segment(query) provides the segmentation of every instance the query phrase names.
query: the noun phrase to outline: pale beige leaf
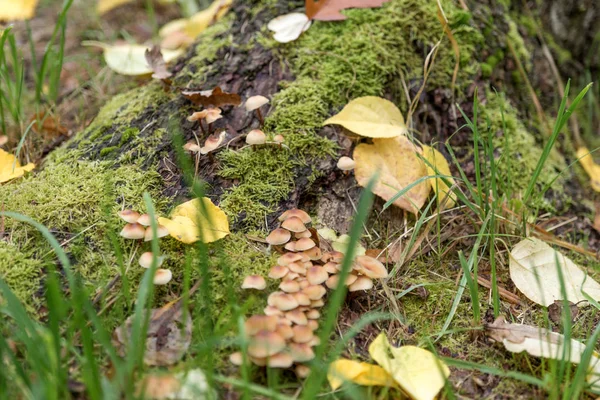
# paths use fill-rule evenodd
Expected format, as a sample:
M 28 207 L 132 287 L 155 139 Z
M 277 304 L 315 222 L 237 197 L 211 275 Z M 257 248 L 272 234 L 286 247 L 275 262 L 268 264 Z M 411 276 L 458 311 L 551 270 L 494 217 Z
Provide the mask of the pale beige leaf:
M 426 164 L 427 174 L 430 176 L 443 175 L 447 181 L 454 185 L 454 180 L 451 176 L 451 172 L 447 161 L 443 155 L 437 150 L 429 146 L 423 145 L 423 156 L 432 166 Z M 456 196 L 442 178 L 428 179 L 433 190 L 437 195 L 438 206 L 445 199 L 444 208 L 452 208 L 456 202 Z
M 39 0 L 0 0 L 0 20 L 4 20 L 8 21 L 15 20 L 24 20 L 33 18 L 35 14 L 35 10 Z
M 373 138 L 391 138 L 406 134 L 407 131 L 404 119 L 399 109 L 391 102 L 385 99 L 374 96 L 367 96 L 358 98 L 353 100 L 344 107 L 341 112 L 325 121 L 323 125 L 332 124 L 338 124 L 358 135 Z
M 587 275 L 579 266 L 538 238 L 527 238 L 515 245 L 510 254 L 509 268 L 511 278 L 517 288 L 528 298 L 535 303 L 547 306 L 553 304 L 555 300 L 562 300 L 561 283 L 557 267 L 557 261 L 563 277 L 567 300 L 575 304 L 586 299 L 581 291 L 586 293 L 594 299 L 600 300 L 600 284 Z
M 385 200 L 389 200 L 401 190 L 419 179 L 427 175 L 425 164 L 415 153 L 419 150 L 404 136 L 400 136 L 390 139 L 374 139 L 372 144 L 360 144 L 354 149 L 353 157 L 356 163 L 355 176 L 358 183 L 364 188 L 375 173 L 379 171 L 379 179 L 374 188 L 374 193 Z M 401 197 L 394 201 L 394 205 L 416 214 L 424 204 L 431 190 L 431 186 L 428 181 L 423 181 L 413 187 Z

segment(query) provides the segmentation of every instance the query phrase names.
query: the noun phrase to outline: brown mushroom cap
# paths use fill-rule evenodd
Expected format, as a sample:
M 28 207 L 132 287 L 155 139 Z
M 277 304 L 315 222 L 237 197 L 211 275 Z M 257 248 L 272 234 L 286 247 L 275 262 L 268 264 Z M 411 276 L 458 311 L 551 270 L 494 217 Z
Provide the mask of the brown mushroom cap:
M 301 264 L 297 262 L 291 262 L 287 267 L 290 271 L 301 275 L 305 275 L 306 273 L 306 268 Z
M 145 228 L 138 223 L 127 223 L 124 227 L 120 233 L 120 237 L 121 236 L 126 239 L 143 239 L 145 235 Z
M 317 320 L 309 319 L 307 325 L 310 329 L 314 331 L 317 330 L 319 325 L 318 324 Z
M 206 109 L 204 110 L 192 113 L 191 115 L 187 117 L 187 120 L 191 122 L 192 122 L 203 119 L 208 115 L 208 110 Z
M 157 225 L 157 238 L 161 238 L 169 235 L 169 232 L 167 228 L 161 225 Z M 144 237 L 144 241 L 150 241 L 153 239 L 153 235 L 152 226 L 151 228 L 150 226 L 146 228 Z
M 256 334 L 260 331 L 268 331 L 272 332 L 276 330 L 277 324 L 279 320 L 279 316 L 257 315 L 253 315 L 245 321 L 244 325 L 246 334 L 251 336 Z
M 306 227 L 305 225 L 300 218 L 294 216 L 284 220 L 282 224 L 282 227 L 292 232 L 302 232 L 308 229 Z
M 320 299 L 325 295 L 326 291 L 326 289 L 321 285 L 312 285 L 302 289 L 302 292 L 306 294 L 311 300 L 316 300 Z
M 253 129 L 247 134 L 246 139 L 246 143 L 250 145 L 261 145 L 265 143 L 266 141 L 266 136 L 263 131 L 262 131 L 258 129 Z
M 311 302 L 307 295 L 301 292 L 295 292 L 297 293 L 293 293 L 294 298 L 295 298 L 299 305 L 300 306 L 310 306 Z M 302 286 L 301 283 L 300 286 Z
M 276 329 L 276 332 L 282 337 L 287 340 L 292 338 L 294 334 L 292 329 L 290 325 L 287 325 L 287 323 L 279 323 Z
M 219 134 L 214 134 L 209 136 L 206 140 L 203 147 L 199 149 L 200 154 L 207 154 L 217 149 L 224 141 L 226 136 L 226 132 L 224 131 Z
M 183 147 L 184 150 L 190 152 L 197 153 L 201 151 L 201 147 L 200 146 L 193 142 L 187 142 Z
M 331 257 L 331 261 L 337 263 L 342 263 L 343 260 L 345 255 L 342 253 L 338 251 L 332 251 L 331 253 L 330 251 Z
M 337 288 L 337 287 L 339 280 L 339 275 L 337 274 L 329 277 L 325 283 L 328 288 L 333 289 Z M 345 283 L 346 286 L 349 286 L 355 282 L 358 278 L 358 276 L 353 274 L 349 274 L 346 278 Z
M 342 156 L 338 161 L 337 164 L 337 168 L 341 170 L 346 171 L 352 170 L 354 169 L 356 165 L 355 161 L 351 158 L 346 156 Z
M 295 251 L 306 251 L 311 249 L 315 247 L 316 243 L 310 238 L 300 238 L 302 239 L 298 239 L 295 243 Z
M 219 108 L 211 108 L 206 110 L 207 112 L 206 117 L 205 115 L 205 120 L 209 125 L 217 120 L 222 118 L 221 114 L 222 110 Z
M 280 279 L 287 275 L 289 271 L 288 268 L 280 265 L 276 265 L 271 268 L 268 277 L 274 279 Z
M 277 308 L 273 306 L 267 305 L 269 306 L 265 307 L 263 311 L 265 315 L 270 316 L 283 316 L 284 314 L 282 311 Z
M 261 357 L 263 358 L 249 356 L 250 360 L 256 365 L 262 367 L 266 366 L 267 364 L 267 358 L 265 357 Z
M 241 286 L 242 289 L 251 289 L 262 290 L 266 288 L 266 282 L 264 278 L 262 276 L 258 275 L 248 275 L 244 280 Z
M 255 95 L 248 98 L 245 103 L 245 108 L 247 112 L 250 112 L 255 110 L 268 103 L 269 103 L 269 99 L 263 96 L 259 95 Z
M 314 352 L 308 344 L 304 343 L 291 343 L 289 347 L 290 347 L 290 352 L 295 362 L 306 362 L 312 360 L 315 356 Z
M 373 282 L 370 278 L 363 276 L 359 276 L 356 281 L 350 285 L 349 284 L 348 290 L 351 292 L 362 290 L 367 290 L 372 288 L 373 286 Z
M 311 304 L 310 307 L 313 308 L 318 308 L 323 307 L 325 303 L 324 302 L 322 299 L 319 299 L 315 300 L 311 300 Z
M 297 239 L 305 238 L 309 238 L 313 235 L 312 234 L 308 229 L 302 232 L 298 232 L 294 233 L 294 237 Z
M 291 233 L 287 230 L 282 228 L 278 228 L 274 230 L 266 237 L 267 244 L 268 243 L 271 245 L 276 245 L 274 246 L 282 245 L 288 242 L 291 238 Z
M 296 242 L 292 241 L 291 241 L 287 243 L 286 243 L 284 247 L 287 250 L 291 252 L 295 252 L 296 250 Z
M 296 280 L 296 279 L 301 276 L 297 273 L 293 272 L 290 272 L 286 275 L 285 280 Z
M 337 274 L 340 270 L 340 265 L 337 263 L 332 262 L 328 262 L 322 267 L 324 267 L 326 271 L 330 274 Z
M 278 334 L 272 331 L 262 330 L 252 337 L 248 346 L 248 354 L 253 357 L 262 358 L 269 357 L 283 350 L 286 345 L 285 340 Z
M 310 347 L 318 346 L 321 342 L 320 338 L 317 336 L 313 336 L 307 343 Z
M 143 267 L 144 268 L 150 268 L 152 265 L 153 257 L 153 253 L 151 252 L 145 252 L 140 256 L 139 261 L 139 265 Z M 158 256 L 157 257 L 157 268 L 159 268 L 162 264 L 164 260 L 164 257 Z
M 293 310 L 285 313 L 285 318 L 298 325 L 306 325 L 308 321 L 308 320 L 305 314 L 301 310 L 297 309 Z
M 388 276 L 388 272 L 385 266 L 379 261 L 375 258 L 363 255 L 356 258 L 355 263 L 354 269 L 358 272 L 372 279 L 385 278 Z
M 164 285 L 171 281 L 172 277 L 172 273 L 171 270 L 167 269 L 157 269 L 154 277 L 153 282 L 156 285 Z
M 327 281 L 329 277 L 328 273 L 323 267 L 319 266 L 313 266 L 307 270 L 306 274 L 306 278 L 308 282 L 312 285 L 319 285 Z
M 274 294 L 271 294 L 268 299 L 268 303 L 282 311 L 288 311 L 298 307 L 298 303 L 295 298 L 291 295 L 286 293 L 280 292 L 274 292 Z
M 298 282 L 294 280 L 285 280 L 280 283 L 279 287 L 283 292 L 290 293 L 295 293 L 300 291 L 300 287 Z
M 303 379 L 308 377 L 310 373 L 310 369 L 308 366 L 300 364 L 298 364 L 297 366 L 296 364 L 295 371 L 296 375 L 300 378 Z
M 306 318 L 314 320 L 320 318 L 320 313 L 318 310 L 314 309 L 311 309 L 306 312 Z
M 279 221 L 284 221 L 292 217 L 294 217 L 298 218 L 305 224 L 311 223 L 311 218 L 309 214 L 302 210 L 298 209 L 290 209 L 281 214 L 278 218 Z
M 300 285 L 300 288 L 303 289 L 311 285 L 310 284 L 306 279 L 302 279 L 304 280 L 298 280 Z
M 273 141 L 279 144 L 283 143 L 285 140 L 283 135 L 279 134 L 274 136 Z
M 138 218 L 141 216 L 138 212 L 128 209 L 124 209 L 126 210 L 123 210 L 118 213 L 119 217 L 123 219 L 125 222 L 130 223 L 136 223 Z
M 298 261 L 302 259 L 304 257 L 300 254 L 296 253 L 285 253 L 285 254 L 279 257 L 277 261 L 278 264 L 282 266 L 287 267 L 290 263 Z
M 267 361 L 267 366 L 271 368 L 287 368 L 291 367 L 294 361 L 292 357 L 289 353 L 285 353 L 281 352 L 269 357 Z
M 321 250 L 317 247 L 316 246 L 302 253 L 302 254 L 307 256 L 311 261 L 315 261 L 320 259 L 322 255 L 322 254 Z
M 312 330 L 307 326 L 306 327 L 307 319 L 304 325 L 296 325 L 292 327 L 294 335 L 292 339 L 295 343 L 306 343 L 310 341 L 314 335 Z
M 243 356 L 241 352 L 234 352 L 236 353 L 232 353 L 229 357 L 230 362 L 235 365 L 237 366 L 241 366 L 243 363 Z

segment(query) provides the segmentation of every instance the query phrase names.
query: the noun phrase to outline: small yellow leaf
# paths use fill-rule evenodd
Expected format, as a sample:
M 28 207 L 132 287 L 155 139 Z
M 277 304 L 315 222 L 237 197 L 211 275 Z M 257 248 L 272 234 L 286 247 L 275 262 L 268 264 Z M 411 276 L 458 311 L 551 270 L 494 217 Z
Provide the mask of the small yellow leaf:
M 369 354 L 379 365 L 391 375 L 403 391 L 415 400 L 433 400 L 445 384 L 446 379 L 450 373 L 449 368 L 431 352 L 415 346 L 403 346 L 398 348 L 391 346 L 385 334 L 381 333 L 369 346 Z
M 229 225 L 226 214 L 218 207 L 214 205 L 210 199 L 204 198 L 191 200 L 176 207 L 171 215 L 171 219 L 163 218 L 158 219 L 159 224 L 165 226 L 172 237 L 186 244 L 190 244 L 200 240 L 205 243 L 213 242 L 222 238 L 229 234 Z
M 442 175 L 450 177 L 451 174 L 448 162 L 440 152 L 429 146 L 423 145 L 423 156 L 434 168 L 426 164 L 427 173 L 429 176 Z M 449 193 L 447 200 L 445 202 L 445 208 L 452 208 L 456 202 L 456 195 L 449 190 L 449 186 L 440 178 L 437 178 L 428 180 L 433 190 L 437 195 L 438 206 L 445 198 L 448 193 Z M 444 178 L 453 184 L 454 184 L 453 178 Z
M 197 13 L 191 16 L 188 21 L 185 28 L 186 33 L 193 38 L 197 36 L 212 24 L 224 16 L 231 6 L 233 0 L 215 0 L 208 8 Z
M 337 124 L 359 135 L 374 138 L 391 138 L 406 134 L 407 131 L 403 116 L 398 108 L 391 102 L 385 99 L 374 96 L 367 96 L 358 98 L 353 100 L 344 107 L 341 112 L 325 121 L 323 125 L 332 124 Z
M 576 154 L 578 158 L 580 163 L 590 178 L 591 187 L 596 191 L 600 193 L 600 165 L 595 163 L 592 156 L 587 148 L 582 147 L 577 150 Z
M 391 376 L 382 368 L 376 365 L 367 363 L 344 359 L 339 359 L 330 364 L 327 376 L 331 387 L 334 390 L 338 389 L 344 382 L 349 381 L 358 385 L 369 386 L 393 386 L 394 382 Z
M 374 139 L 372 144 L 360 144 L 354 149 L 353 157 L 356 163 L 355 171 L 355 177 L 359 185 L 365 187 L 374 174 L 379 170 L 379 180 L 373 189 L 374 193 L 385 200 L 389 200 L 401 190 L 419 179 L 427 176 L 427 170 L 424 163 L 415 153 L 419 150 L 404 136 L 400 136 L 390 139 Z M 430 182 L 423 181 L 413 187 L 401 197 L 394 201 L 394 205 L 416 214 L 424 204 L 431 190 Z
M 134 0 L 99 0 L 97 4 L 97 14 L 102 15 L 115 8 L 121 5 L 132 2 Z
M 35 168 L 35 164 L 30 163 L 22 167 L 13 155 L 1 149 L 0 150 L 0 183 L 6 182 L 13 179 L 23 176 L 25 172 L 29 172 Z
M 24 20 L 33 18 L 37 4 L 38 4 L 38 0 L 0 0 L 0 20 Z

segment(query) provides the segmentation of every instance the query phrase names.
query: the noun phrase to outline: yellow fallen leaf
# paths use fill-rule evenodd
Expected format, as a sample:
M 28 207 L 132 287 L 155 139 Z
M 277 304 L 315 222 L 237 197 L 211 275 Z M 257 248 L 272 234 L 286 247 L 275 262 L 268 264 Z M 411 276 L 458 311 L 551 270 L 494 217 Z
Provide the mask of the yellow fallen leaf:
M 355 171 L 355 177 L 360 186 L 365 187 L 374 174 L 379 170 L 379 180 L 374 188 L 373 192 L 385 200 L 390 200 L 397 192 L 423 177 L 427 176 L 427 170 L 424 163 L 415 153 L 419 150 L 404 136 L 400 136 L 390 139 L 374 139 L 372 144 L 360 144 L 354 149 L 353 157 L 356 163 Z M 430 182 L 424 181 L 413 187 L 401 197 L 394 201 L 394 205 L 416 214 L 425 202 L 431 190 Z
M 330 364 L 327 376 L 331 387 L 334 390 L 338 389 L 344 382 L 349 381 L 358 385 L 369 386 L 393 386 L 394 382 L 391 376 L 382 368 L 376 365 L 352 360 L 343 359 L 339 359 Z
M 6 182 L 13 179 L 23 176 L 25 172 L 29 172 L 35 168 L 35 166 L 32 162 L 22 167 L 13 155 L 1 149 L 0 150 L 0 183 Z
M 398 348 L 391 346 L 385 334 L 381 333 L 369 346 L 369 354 L 379 365 L 391 375 L 403 391 L 415 400 L 433 400 L 444 386 L 446 379 L 450 373 L 449 368 L 431 352 L 415 346 L 403 346 Z
M 230 233 L 229 229 L 229 225 L 226 214 L 209 199 L 204 198 L 191 200 L 176 207 L 171 215 L 171 219 L 163 218 L 158 219 L 159 224 L 165 226 L 172 237 L 186 244 L 190 244 L 200 240 L 205 243 L 213 242 L 226 236 Z
M 423 156 L 434 168 L 426 164 L 427 174 L 430 176 L 440 175 L 451 176 L 449 165 L 444 156 L 437 150 L 429 146 L 423 145 Z M 449 193 L 448 197 L 445 202 L 445 208 L 452 208 L 456 202 L 456 195 L 449 190 L 449 186 L 440 178 L 437 178 L 428 180 L 433 190 L 437 195 L 438 206 L 445 198 L 448 193 Z M 453 178 L 447 178 L 445 179 L 454 184 Z
M 33 18 L 37 4 L 38 4 L 38 0 L 0 0 L 0 20 L 24 20 Z
M 407 131 L 403 116 L 398 108 L 391 102 L 385 99 L 374 96 L 365 96 L 353 100 L 344 107 L 341 112 L 325 121 L 323 125 L 332 124 L 337 124 L 359 135 L 374 138 L 391 138 L 406 134 Z
M 197 13 L 191 16 L 188 21 L 185 28 L 185 33 L 194 38 L 197 36 L 212 24 L 224 16 L 231 6 L 233 0 L 215 0 L 208 8 Z
M 582 147 L 577 150 L 576 154 L 579 162 L 582 166 L 590 178 L 591 187 L 596 191 L 600 193 L 600 165 L 595 163 L 592 156 L 587 148 Z
M 134 0 L 99 0 L 97 4 L 97 13 L 100 15 L 104 14 L 109 11 L 121 5 L 132 2 Z

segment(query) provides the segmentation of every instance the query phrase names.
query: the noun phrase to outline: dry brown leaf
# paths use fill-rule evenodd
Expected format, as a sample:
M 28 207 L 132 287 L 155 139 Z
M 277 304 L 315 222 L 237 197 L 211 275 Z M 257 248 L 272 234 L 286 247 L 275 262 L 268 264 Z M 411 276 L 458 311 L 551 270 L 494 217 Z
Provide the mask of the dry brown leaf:
M 241 97 L 237 94 L 223 92 L 221 88 L 218 86 L 212 90 L 204 91 L 192 91 L 188 90 L 182 91 L 182 95 L 193 102 L 193 103 L 207 107 L 211 105 L 217 107 L 227 106 L 228 105 L 237 106 L 241 104 Z
M 32 131 L 38 134 L 42 134 L 45 138 L 54 138 L 60 136 L 64 136 L 68 135 L 69 131 L 66 127 L 61 124 L 59 116 L 48 115 L 44 112 L 40 112 L 32 117 L 29 122 L 37 121 L 32 125 Z
M 421 178 L 427 176 L 427 170 L 424 162 L 415 154 L 420 150 L 404 136 L 399 136 L 391 139 L 373 139 L 373 144 L 360 144 L 355 148 L 353 156 L 356 163 L 355 176 L 359 185 L 365 187 L 373 175 L 379 172 L 379 179 L 374 188 L 374 193 L 385 200 L 389 200 L 401 190 Z M 423 181 L 413 187 L 401 197 L 395 200 L 393 204 L 401 208 L 416 214 L 424 204 L 431 190 L 431 186 L 428 181 Z
M 389 0 L 306 0 L 305 4 L 306 14 L 310 19 L 315 20 L 329 21 L 338 20 L 345 20 L 346 16 L 340 13 L 341 10 L 352 8 L 372 8 L 379 7 Z
M 173 74 L 167 70 L 167 67 L 161 51 L 160 46 L 155 45 L 150 49 L 146 49 L 144 54 L 147 62 L 153 72 L 152 77 L 156 79 L 159 79 L 164 81 L 169 79 Z
M 596 231 L 600 233 L 600 202 L 596 202 L 595 205 L 595 215 L 593 223 L 593 227 Z

